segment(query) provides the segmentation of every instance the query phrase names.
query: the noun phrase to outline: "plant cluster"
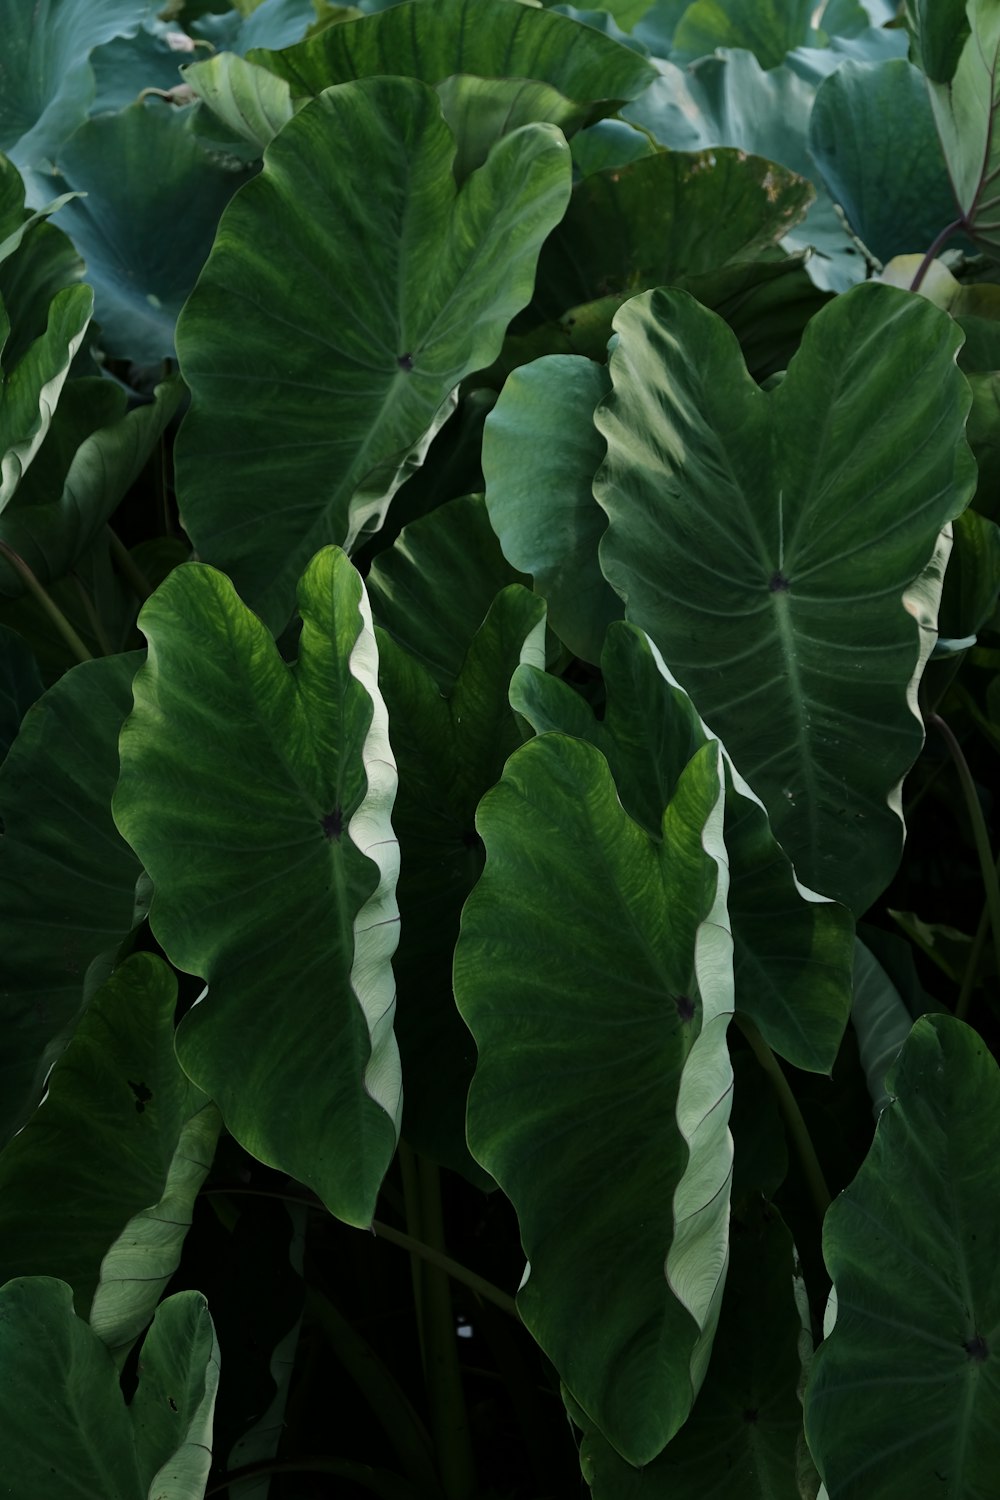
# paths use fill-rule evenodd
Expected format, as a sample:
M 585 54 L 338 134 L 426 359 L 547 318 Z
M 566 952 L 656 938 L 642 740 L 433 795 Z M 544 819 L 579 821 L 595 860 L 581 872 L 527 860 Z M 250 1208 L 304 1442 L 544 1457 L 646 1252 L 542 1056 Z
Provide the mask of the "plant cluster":
M 373 1494 L 388 1500 L 560 1499 L 589 1488 L 596 1500 L 989 1500 L 1000 1496 L 1000 1085 L 996 1065 L 1000 924 L 995 790 L 1000 721 L 1000 15 L 992 0 L 610 0 L 590 11 L 517 0 L 236 0 L 0 1 L 0 954 L 0 1495 L 22 1500 L 295 1500 Z

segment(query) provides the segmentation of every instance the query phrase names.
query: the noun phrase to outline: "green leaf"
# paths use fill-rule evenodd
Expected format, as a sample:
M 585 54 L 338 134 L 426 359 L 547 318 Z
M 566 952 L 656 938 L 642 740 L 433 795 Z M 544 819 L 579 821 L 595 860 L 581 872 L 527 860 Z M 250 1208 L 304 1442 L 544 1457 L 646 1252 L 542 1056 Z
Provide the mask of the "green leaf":
M 407 653 L 429 673 L 443 694 L 451 694 L 473 639 L 498 593 L 509 585 L 526 581 L 504 558 L 490 522 L 482 496 L 464 496 L 451 501 L 404 527 L 392 546 L 377 556 L 365 581 L 375 619 Z
M 153 448 L 176 413 L 185 394 L 181 379 L 176 376 L 156 387 L 152 400 L 126 413 L 124 393 L 110 381 L 76 380 L 66 385 L 52 425 L 30 469 L 0 517 L 0 537 L 20 555 L 43 584 L 66 575 L 96 539 L 141 472 Z M 24 580 L 7 564 L 0 566 L 0 592 L 15 598 L 24 592 Z
M 10 324 L 3 350 L 4 365 L 9 371 L 19 363 L 34 341 L 45 334 L 52 301 L 60 290 L 77 285 L 84 273 L 83 262 L 68 237 L 48 221 L 31 224 L 17 246 L 0 263 L 0 299 Z M 16 223 L 19 216 L 27 212 L 23 207 L 23 188 L 17 178 L 17 212 L 5 220 L 3 227 L 12 231 L 10 238 L 17 239 Z M 8 164 L 7 171 L 16 176 Z M 0 157 L 0 173 L 4 164 Z
M 13 630 L 0 626 L 0 764 L 5 757 L 18 732 L 22 720 L 27 710 L 43 691 L 43 685 L 33 653 L 27 643 Z
M 707 1364 L 725 1274 L 731 1148 L 726 1127 L 732 1078 L 725 1035 L 733 1007 L 731 946 L 726 915 L 721 772 L 717 747 L 708 745 L 689 762 L 663 819 L 662 841 L 649 838 L 623 811 L 605 760 L 590 744 L 546 734 L 526 744 L 508 760 L 501 783 L 483 799 L 476 822 L 487 848 L 486 870 L 464 910 L 453 978 L 459 1007 L 475 1037 L 480 1057 L 469 1100 L 468 1137 L 473 1153 L 494 1176 L 515 1206 L 530 1270 L 517 1298 L 521 1315 L 576 1400 L 619 1452 L 634 1464 L 650 1462 L 685 1421 Z
M 611 520 L 601 544 L 602 570 L 626 601 L 626 616 L 650 634 L 674 674 L 766 807 L 776 834 L 806 885 L 861 912 L 884 889 L 896 868 L 903 837 L 899 787 L 923 742 L 914 693 L 932 644 L 946 548 L 941 529 L 964 508 L 974 483 L 973 463 L 963 437 L 968 388 L 953 364 L 959 338 L 952 324 L 922 299 L 869 283 L 832 302 L 814 318 L 784 380 L 766 394 L 747 375 L 735 338 L 725 324 L 682 292 L 655 291 L 630 301 L 615 320 L 620 339 L 610 361 L 613 392 L 595 414 L 609 450 L 594 491 Z
M 538 352 L 578 350 L 603 362 L 615 311 L 636 292 L 659 285 L 683 286 L 709 306 L 726 305 L 757 284 L 793 268 L 777 245 L 802 217 L 815 194 L 811 185 L 791 172 L 741 150 L 719 149 L 695 153 L 660 151 L 627 165 L 589 176 L 575 189 L 566 215 L 547 240 L 541 254 L 531 310 L 518 323 L 523 330 L 529 317 L 550 321 L 548 341 Z M 533 337 L 522 333 L 508 341 L 506 356 Z
M 114 801 L 115 820 L 144 862 L 155 887 L 149 924 L 176 967 L 205 978 L 208 995 L 184 1017 L 177 1034 L 178 1055 L 188 1076 L 218 1103 L 230 1131 L 249 1152 L 313 1188 L 332 1211 L 349 1223 L 370 1224 L 379 1184 L 395 1149 L 400 1100 L 398 1056 L 392 1031 L 393 989 L 391 958 L 398 937 L 394 890 L 399 856 L 389 819 L 396 779 L 377 682 L 377 657 L 364 585 L 343 554 L 330 548 L 313 559 L 300 585 L 301 637 L 298 662 L 287 668 L 257 617 L 241 603 L 227 578 L 200 564 L 184 565 L 171 573 L 139 615 L 151 652 L 134 685 L 135 706 L 121 737 L 121 777 Z
M 221 212 L 238 187 L 247 181 L 250 169 L 238 158 L 207 150 L 192 134 L 185 113 L 155 98 L 88 120 L 57 154 L 60 180 L 86 194 L 60 210 L 59 221 L 86 260 L 88 278 L 95 287 L 95 316 L 101 325 L 103 346 L 109 354 L 149 365 L 174 357 L 174 326 L 210 250 Z
M 238 195 L 223 217 L 216 245 L 178 327 L 178 349 L 193 403 L 177 444 L 178 481 L 185 526 L 200 554 L 228 570 L 246 600 L 279 630 L 290 613 L 294 580 L 315 550 L 330 540 L 352 546 L 365 530 L 377 530 L 391 497 L 449 414 L 459 380 L 495 359 L 509 318 L 528 301 L 539 245 L 564 210 L 569 190 L 570 155 L 561 136 L 549 125 L 528 126 L 497 144 L 486 163 L 457 193 L 451 171 L 453 145 L 432 91 L 410 80 L 383 77 L 332 89 L 302 109 L 267 149 L 263 172 Z M 277 493 L 295 495 L 295 504 L 274 509 Z M 382 184 L 377 202 L 369 194 L 373 176 Z M 228 336 L 233 318 L 242 328 L 238 342 Z M 338 144 L 347 138 L 356 143 L 346 157 Z
M 4 958 L 0 1003 L 4 1040 L 0 1063 L 0 1142 L 6 1142 L 33 1110 L 49 1070 L 70 1038 L 83 1008 L 86 969 L 100 953 L 115 949 L 131 928 L 140 865 L 114 828 L 109 808 L 118 772 L 117 737 L 130 702 L 132 678 L 140 657 L 133 653 L 76 666 L 30 709 L 0 771 L 0 807 L 4 830 L 4 857 L 0 876 L 1 942 Z
M 910 10 L 914 53 L 927 75 L 931 105 L 958 208 L 958 221 L 995 260 L 1000 252 L 1000 218 L 995 185 L 1000 167 L 1000 141 L 994 127 L 1000 102 L 1000 11 L 992 0 L 969 0 L 963 11 L 955 0 L 945 0 L 937 13 L 923 1 Z
M 210 1164 L 219 1115 L 182 1074 L 173 1051 L 176 981 L 164 963 L 150 954 L 131 956 L 97 992 L 50 1077 L 45 1100 L 0 1156 L 0 1284 L 19 1275 L 51 1275 L 70 1284 L 76 1307 L 112 1349 L 124 1342 L 108 1318 L 108 1287 L 114 1275 L 116 1300 L 134 1316 L 129 1341 L 146 1325 L 165 1283 L 176 1267 L 195 1196 Z M 146 1209 L 153 1217 L 167 1253 L 159 1267 L 143 1256 L 142 1276 L 122 1268 L 122 1240 L 135 1238 L 134 1218 Z M 192 1157 L 194 1121 L 209 1151 Z M 184 1192 L 163 1192 L 181 1172 L 186 1179 Z
M 564 219 L 548 239 L 540 257 L 533 308 L 546 317 L 557 316 L 568 307 L 616 292 L 626 297 L 656 285 L 683 285 L 696 292 L 700 275 L 763 257 L 800 221 L 815 194 L 810 184 L 794 173 L 740 150 L 724 148 L 705 152 L 660 152 L 628 165 L 588 177 L 574 191 Z
M 460 672 L 444 697 L 430 672 L 390 640 L 380 637 L 380 679 L 389 712 L 401 786 L 393 818 L 402 856 L 399 889 L 401 940 L 394 964 L 399 992 L 397 1030 L 406 1084 L 405 1134 L 418 1150 L 488 1186 L 490 1182 L 470 1158 L 465 1139 L 465 1108 L 475 1058 L 469 1032 L 456 1011 L 452 991 L 452 965 L 463 905 L 482 870 L 482 851 L 475 825 L 476 809 L 483 795 L 499 780 L 506 758 L 519 746 L 522 738 L 508 701 L 508 686 L 515 669 L 528 662 L 545 667 L 545 604 L 517 584 L 500 591 L 468 646 Z
M 610 388 L 606 369 L 584 358 L 552 355 L 512 372 L 484 427 L 482 459 L 490 521 L 509 563 L 534 579 L 535 590 L 547 600 L 551 626 L 574 654 L 594 663 L 599 660 L 607 624 L 621 616 L 622 604 L 601 574 L 596 550 L 607 519 L 593 497 L 593 478 L 605 454 L 605 445 L 589 417 Z
M 138 1388 L 130 1408 L 124 1405 L 116 1367 L 100 1340 L 73 1311 L 71 1288 L 46 1276 L 13 1280 L 0 1290 L 0 1446 L 4 1454 L 4 1481 L 12 1495 L 112 1500 L 202 1500 L 210 1469 L 212 1419 L 219 1374 L 218 1348 L 205 1298 L 195 1291 L 182 1292 L 161 1305 L 141 1351 Z
M 947 639 L 974 636 L 987 624 L 996 609 L 1000 587 L 1000 526 L 970 508 L 957 517 L 953 525 L 954 541 L 939 612 L 939 634 Z
M 640 1471 L 630 1469 L 592 1427 L 585 1430 L 580 1447 L 581 1467 L 595 1500 L 768 1500 L 802 1500 L 797 1478 L 798 1447 L 802 1444 L 802 1418 L 798 1389 L 802 1366 L 802 1344 L 809 1348 L 808 1315 L 804 1331 L 797 1261 L 791 1235 L 774 1207 L 759 1200 L 734 1217 L 731 1262 L 709 1371 L 690 1420 L 660 1456 Z
M 865 1072 L 876 1118 L 890 1101 L 885 1082 L 887 1074 L 911 1030 L 912 1017 L 887 973 L 865 944 L 858 938 L 855 948 L 852 1020 L 858 1041 L 861 1062 Z
M 115 37 L 133 33 L 152 8 L 151 0 L 89 0 L 82 7 L 73 0 L 53 0 L 40 10 L 25 6 L 18 0 L 4 0 L 0 8 L 0 32 L 4 39 L 4 83 L 0 98 L 0 149 L 20 165 L 34 165 L 52 158 L 57 149 L 85 119 L 94 91 L 94 77 L 88 59 L 92 50 Z
M 220 15 L 203 15 L 191 25 L 192 34 L 211 43 L 217 52 L 228 51 L 243 55 L 253 48 L 289 48 L 301 40 L 317 16 L 313 0 L 264 0 L 244 17 L 238 10 L 232 10 Z
M 661 63 L 661 75 L 642 96 L 623 110 L 625 117 L 648 130 L 660 144 L 674 150 L 690 151 L 730 146 L 780 164 L 813 182 L 817 196 L 804 221 L 785 236 L 784 247 L 792 253 L 812 247 L 814 252 L 808 263 L 811 278 L 821 289 L 843 291 L 864 277 L 865 265 L 825 189 L 809 151 L 809 124 L 819 79 L 801 76 L 786 65 L 763 69 L 751 51 L 737 50 L 706 58 L 685 71 L 671 63 Z
M 36 340 L 13 368 L 4 360 L 0 422 L 0 515 L 4 511 L 47 434 L 73 359 L 81 344 L 91 316 L 94 296 L 89 287 L 77 286 L 58 291 L 50 306 L 45 334 Z M 0 354 L 2 358 L 9 326 L 4 308 L 0 305 Z
M 317 95 L 328 86 L 388 72 L 436 85 L 459 74 L 485 79 L 530 80 L 546 84 L 569 102 L 588 107 L 588 120 L 614 113 L 618 106 L 641 93 L 656 75 L 653 66 L 638 53 L 565 16 L 504 0 L 435 0 L 433 5 L 410 1 L 358 20 L 325 28 L 317 35 L 282 53 L 256 54 L 250 58 L 287 79 L 298 96 Z
M 907 60 L 897 59 L 873 65 L 848 60 L 818 87 L 809 125 L 809 148 L 831 197 L 842 207 L 851 225 L 867 248 L 882 262 L 898 254 L 927 248 L 940 230 L 954 218 L 954 199 L 936 131 L 925 79 Z M 876 133 L 881 143 L 877 152 L 871 148 Z
M 751 1017 L 773 1049 L 801 1069 L 829 1073 L 836 1058 L 850 1007 L 853 924 L 844 908 L 801 891 L 789 862 L 772 835 L 764 810 L 722 749 L 727 766 L 725 836 L 730 868 L 729 911 L 733 934 L 736 1008 Z M 651 641 L 633 626 L 621 623 L 610 626 L 600 662 L 607 696 L 602 720 L 598 721 L 580 696 L 554 677 L 528 666 L 518 669 L 511 684 L 511 703 L 539 734 L 554 730 L 588 740 L 606 757 L 625 811 L 654 838 L 682 771 L 694 754 L 714 735 L 699 719 L 686 694 L 677 686 Z
M 183 72 L 184 82 L 201 98 L 216 117 L 237 135 L 263 150 L 294 114 L 288 82 L 262 67 L 254 65 L 231 53 L 225 52 L 188 65 Z
M 687 8 L 674 32 L 671 57 L 674 62 L 683 65 L 714 53 L 718 48 L 740 48 L 753 52 L 763 69 L 773 69 L 782 63 L 787 52 L 809 41 L 814 7 L 812 0 L 724 0 L 695 0 Z
M 806 1397 L 806 1427 L 809 1444 L 832 1500 L 901 1499 L 936 1493 L 970 1496 L 989 1495 L 1000 1467 L 1000 1382 L 996 1342 L 1000 1308 L 996 1263 L 995 1165 L 1000 1144 L 1000 1086 L 996 1063 L 977 1034 L 950 1016 L 932 1016 L 917 1021 L 887 1082 L 890 1102 L 882 1112 L 872 1147 L 853 1184 L 833 1202 L 824 1226 L 824 1255 L 835 1287 L 834 1324 L 815 1356 Z

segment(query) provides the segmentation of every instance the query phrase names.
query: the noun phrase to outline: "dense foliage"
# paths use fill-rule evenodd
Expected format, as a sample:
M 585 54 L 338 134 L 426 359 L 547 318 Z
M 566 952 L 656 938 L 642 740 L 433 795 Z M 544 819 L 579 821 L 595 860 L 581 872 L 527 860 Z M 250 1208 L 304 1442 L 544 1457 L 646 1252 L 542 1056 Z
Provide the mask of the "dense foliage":
M 1000 1144 L 997 760 L 1000 743 L 1000 13 L 996 1 L 610 0 L 592 11 L 507 0 L 237 0 L 0 1 L 0 921 L 0 1493 L 21 1500 L 300 1500 L 371 1493 L 389 1500 L 574 1497 L 602 1500 L 995 1500 L 1000 1491 Z

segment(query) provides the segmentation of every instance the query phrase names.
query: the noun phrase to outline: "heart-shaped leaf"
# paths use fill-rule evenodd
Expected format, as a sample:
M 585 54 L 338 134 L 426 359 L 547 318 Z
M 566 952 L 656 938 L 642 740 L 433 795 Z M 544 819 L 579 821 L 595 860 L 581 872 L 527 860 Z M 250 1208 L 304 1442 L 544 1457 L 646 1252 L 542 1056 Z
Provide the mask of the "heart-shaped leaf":
M 601 543 L 602 570 L 626 601 L 626 616 L 650 634 L 673 673 L 767 808 L 775 833 L 807 886 L 862 912 L 885 887 L 897 866 L 903 834 L 898 787 L 923 744 L 914 693 L 933 643 L 946 547 L 939 540 L 943 527 L 964 508 L 974 485 L 974 465 L 963 435 L 969 389 L 953 363 L 960 337 L 948 317 L 924 301 L 884 286 L 866 284 L 828 304 L 814 319 L 782 383 L 764 393 L 747 374 L 736 340 L 726 324 L 682 292 L 658 291 L 633 299 L 616 317 L 619 341 L 610 361 L 613 390 L 594 416 L 609 448 L 594 490 L 611 521 Z
M 453 143 L 432 90 L 410 79 L 376 78 L 331 89 L 305 107 L 267 148 L 263 171 L 228 207 L 211 256 L 178 326 L 178 350 L 193 402 L 178 439 L 178 481 L 185 524 L 201 556 L 227 569 L 243 596 L 278 630 L 290 615 L 295 579 L 317 548 L 330 541 L 352 546 L 362 532 L 377 529 L 391 496 L 448 416 L 459 380 L 495 359 L 508 320 L 529 298 L 539 245 L 565 209 L 569 190 L 570 156 L 561 134 L 546 125 L 528 126 L 498 143 L 486 164 L 457 192 L 451 170 Z M 231 317 L 240 322 L 241 339 L 227 337 Z M 374 177 L 382 184 L 377 201 L 369 194 Z
M 684 769 L 662 823 L 662 839 L 652 839 L 625 814 L 603 756 L 589 744 L 559 735 L 541 735 L 511 756 L 498 786 L 483 799 L 476 822 L 488 850 L 485 873 L 465 905 L 453 972 L 457 1002 L 477 1041 L 479 1060 L 469 1099 L 469 1146 L 514 1203 L 530 1269 L 517 1297 L 522 1318 L 553 1362 L 574 1398 L 624 1458 L 639 1465 L 653 1459 L 685 1421 L 707 1365 L 726 1268 L 731 1145 L 727 1128 L 732 1077 L 725 1034 L 733 1008 L 732 949 L 728 928 L 720 757 L 716 745 L 705 745 Z
M 195 1291 L 182 1292 L 161 1305 L 141 1350 L 138 1387 L 130 1407 L 124 1403 L 116 1366 L 106 1348 L 85 1322 L 74 1314 L 70 1287 L 46 1276 L 17 1279 L 0 1288 L 0 1449 L 4 1456 L 4 1483 L 13 1495 L 103 1500 L 202 1500 L 211 1464 L 212 1419 L 219 1376 L 218 1347 L 205 1298 Z
M 833 1202 L 824 1224 L 824 1254 L 834 1285 L 826 1338 L 816 1353 L 805 1398 L 808 1442 L 832 1500 L 905 1500 L 937 1492 L 966 1496 L 988 1496 L 1000 1471 L 1000 1289 L 996 1275 L 1000 1225 L 993 1184 L 1000 1141 L 1000 1082 L 996 1064 L 979 1035 L 952 1017 L 935 1015 L 917 1020 L 886 1083 L 890 1101 L 882 1112 L 870 1152 L 853 1183 Z
M 118 826 L 143 859 L 154 886 L 150 925 L 174 964 L 207 980 L 207 996 L 181 1021 L 176 1044 L 184 1071 L 219 1104 L 229 1131 L 253 1154 L 314 1188 L 335 1214 L 354 1224 L 370 1224 L 379 1185 L 395 1148 L 400 1102 L 399 1064 L 392 1029 L 394 997 L 391 957 L 398 937 L 394 890 L 399 857 L 389 818 L 397 781 L 377 679 L 377 656 L 363 584 L 343 553 L 329 548 L 314 558 L 300 584 L 301 639 L 297 664 L 287 668 L 257 617 L 241 603 L 227 578 L 202 564 L 185 565 L 171 573 L 139 615 L 151 652 L 134 685 L 135 706 L 120 737 L 121 776 L 113 807 Z

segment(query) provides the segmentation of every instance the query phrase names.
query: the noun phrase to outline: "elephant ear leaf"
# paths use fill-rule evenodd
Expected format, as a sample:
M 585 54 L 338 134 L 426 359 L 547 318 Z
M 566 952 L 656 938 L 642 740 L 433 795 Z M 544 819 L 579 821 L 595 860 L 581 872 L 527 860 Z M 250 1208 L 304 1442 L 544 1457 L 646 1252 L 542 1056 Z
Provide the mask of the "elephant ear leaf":
M 610 521 L 601 543 L 602 570 L 625 600 L 627 618 L 645 630 L 767 809 L 775 834 L 808 887 L 861 912 L 882 892 L 894 873 L 904 840 L 899 786 L 923 744 L 915 692 L 933 644 L 951 521 L 968 504 L 976 469 L 963 434 L 970 392 L 954 361 L 962 336 L 941 310 L 893 288 L 867 283 L 834 300 L 812 319 L 784 380 L 767 393 L 752 380 L 728 325 L 681 291 L 657 290 L 631 300 L 615 318 L 619 340 L 609 362 L 613 388 L 594 416 L 609 449 L 594 490 Z
M 834 1286 L 826 1338 L 816 1353 L 805 1398 L 808 1443 L 832 1500 L 905 1500 L 935 1493 L 985 1497 L 995 1489 L 1000 1466 L 1000 1284 L 996 1275 L 1000 1220 L 993 1186 L 1000 1140 L 1000 1081 L 996 1064 L 979 1035 L 951 1016 L 933 1015 L 917 1020 L 885 1084 L 889 1096 L 868 1155 L 853 1183 L 834 1201 L 824 1223 L 824 1255 Z
M 995 186 L 1000 170 L 1000 133 L 995 129 L 1000 102 L 1000 10 L 992 0 L 944 0 L 944 4 L 919 0 L 907 7 L 911 26 L 914 56 L 926 76 L 934 117 L 957 203 L 958 215 L 954 228 L 964 228 L 995 259 L 1000 251 L 1000 217 Z
M 153 879 L 150 925 L 174 965 L 207 980 L 207 996 L 180 1022 L 177 1054 L 188 1076 L 219 1105 L 230 1132 L 254 1155 L 314 1188 L 332 1212 L 351 1224 L 370 1224 L 378 1188 L 395 1148 L 401 1099 L 398 1056 L 392 1028 L 394 994 L 391 958 L 399 933 L 395 897 L 398 851 L 389 819 L 396 786 L 368 603 L 360 577 L 339 549 L 327 549 L 312 560 L 299 588 L 302 629 L 298 661 L 289 669 L 263 627 L 222 575 L 199 563 L 176 568 L 145 607 L 139 622 L 149 641 L 149 659 L 134 683 L 135 706 L 123 730 L 115 819 Z
M 515 1205 L 530 1269 L 517 1297 L 522 1318 L 553 1362 L 573 1398 L 623 1458 L 640 1466 L 654 1458 L 686 1420 L 708 1362 L 726 1271 L 732 1146 L 727 1127 L 733 1076 L 725 1036 L 733 1008 L 732 945 L 726 912 L 727 871 L 723 841 L 723 780 L 718 746 L 706 744 L 684 769 L 654 840 L 624 812 L 604 757 L 592 745 L 557 734 L 543 734 L 518 750 L 480 806 L 476 824 L 486 846 L 486 871 L 465 905 L 454 970 L 455 998 L 478 1043 L 479 1060 L 468 1103 L 470 1149 Z
M 459 191 L 452 172 L 455 145 L 432 88 L 412 79 L 379 76 L 329 88 L 291 119 L 265 152 L 263 171 L 237 194 L 222 217 L 214 248 L 178 323 L 176 347 L 193 403 L 177 440 L 178 485 L 186 528 L 201 557 L 229 572 L 242 596 L 278 631 L 292 611 L 295 582 L 310 557 L 326 543 L 353 547 L 363 533 L 378 530 L 393 493 L 423 458 L 431 439 L 451 413 L 461 379 L 496 359 L 509 321 L 530 300 L 539 246 L 567 207 L 571 176 L 570 149 L 552 124 L 530 124 L 503 138 Z

